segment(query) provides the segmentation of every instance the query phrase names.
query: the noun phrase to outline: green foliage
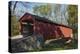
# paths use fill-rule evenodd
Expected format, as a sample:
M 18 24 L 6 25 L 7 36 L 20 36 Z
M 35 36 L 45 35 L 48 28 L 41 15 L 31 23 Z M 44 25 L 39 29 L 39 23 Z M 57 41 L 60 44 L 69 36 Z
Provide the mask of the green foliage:
M 78 6 L 76 5 L 69 5 L 68 8 L 68 13 L 69 17 L 68 15 L 69 19 L 68 17 L 68 23 L 70 27 L 72 27 L 75 40 L 77 38 L 78 30 Z
M 68 8 L 68 13 L 69 17 L 68 22 L 71 27 L 73 27 L 73 23 L 74 24 L 78 23 L 78 7 L 75 5 L 69 5 Z
M 46 16 L 50 16 L 51 14 L 51 5 L 50 4 L 47 4 L 45 5 L 36 6 L 33 8 L 33 12 L 39 15 Z
M 11 36 L 14 36 L 19 34 L 19 22 L 17 22 L 16 17 L 17 16 L 12 16 L 11 19 Z

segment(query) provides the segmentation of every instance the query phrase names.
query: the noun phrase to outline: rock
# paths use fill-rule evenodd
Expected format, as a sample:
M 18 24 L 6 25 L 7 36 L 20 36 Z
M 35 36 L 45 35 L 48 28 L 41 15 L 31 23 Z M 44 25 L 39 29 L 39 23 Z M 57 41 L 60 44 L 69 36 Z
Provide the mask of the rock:
M 11 39 L 16 39 L 23 38 L 23 35 L 18 35 L 11 37 Z

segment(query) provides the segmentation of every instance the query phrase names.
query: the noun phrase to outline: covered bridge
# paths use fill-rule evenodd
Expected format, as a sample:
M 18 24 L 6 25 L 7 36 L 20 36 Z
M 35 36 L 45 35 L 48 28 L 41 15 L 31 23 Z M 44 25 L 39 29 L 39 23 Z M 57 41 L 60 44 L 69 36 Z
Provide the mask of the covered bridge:
M 21 29 L 20 30 L 22 35 L 25 36 L 31 35 L 34 34 L 39 34 L 43 36 L 44 38 L 44 40 L 54 39 L 59 38 L 69 38 L 67 39 L 72 38 L 73 35 L 72 30 L 73 29 L 68 26 L 56 23 L 52 21 L 47 19 L 48 18 L 42 17 L 28 13 L 25 13 L 19 20 L 21 27 Z

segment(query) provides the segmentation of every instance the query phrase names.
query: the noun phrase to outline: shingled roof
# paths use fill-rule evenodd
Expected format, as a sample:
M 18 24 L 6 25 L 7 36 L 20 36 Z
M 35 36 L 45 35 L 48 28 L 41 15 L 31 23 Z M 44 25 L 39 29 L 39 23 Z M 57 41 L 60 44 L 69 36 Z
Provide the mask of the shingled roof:
M 52 21 L 47 18 L 38 16 L 39 15 L 34 15 L 29 13 L 25 13 L 19 20 L 19 21 L 23 19 L 25 15 L 26 16 L 30 16 L 28 15 L 32 16 L 35 20 L 37 20 L 48 23 L 55 24 L 61 26 L 67 27 L 68 28 L 72 28 L 70 27 L 69 26 L 57 23 L 56 23 Z

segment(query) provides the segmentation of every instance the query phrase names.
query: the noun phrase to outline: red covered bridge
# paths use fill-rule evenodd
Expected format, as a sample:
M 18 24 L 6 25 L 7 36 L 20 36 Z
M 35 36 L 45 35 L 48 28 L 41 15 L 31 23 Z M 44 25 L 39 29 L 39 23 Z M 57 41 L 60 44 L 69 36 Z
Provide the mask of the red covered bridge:
M 20 19 L 19 22 L 20 20 L 21 29 L 21 33 L 26 35 L 35 33 L 40 34 L 44 37 L 44 40 L 53 39 L 62 37 L 60 38 L 67 38 L 65 39 L 72 38 L 73 34 L 72 32 L 72 28 L 71 28 L 68 26 L 56 23 L 53 22 L 44 17 L 37 16 L 29 13 L 25 13 Z

